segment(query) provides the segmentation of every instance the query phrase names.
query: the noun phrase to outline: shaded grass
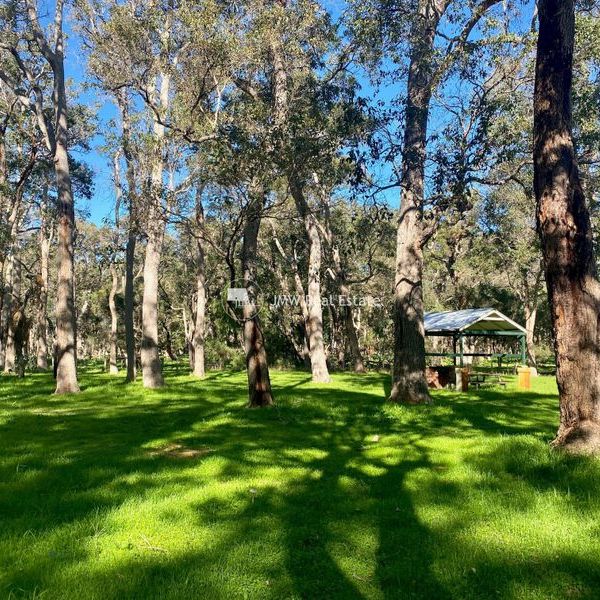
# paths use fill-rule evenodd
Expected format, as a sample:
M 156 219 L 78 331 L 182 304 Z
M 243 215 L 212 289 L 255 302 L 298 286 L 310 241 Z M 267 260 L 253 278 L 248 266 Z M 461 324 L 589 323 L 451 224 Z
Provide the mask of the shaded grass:
M 166 389 L 150 392 L 88 367 L 82 374 L 83 392 L 77 396 L 54 397 L 51 377 L 42 373 L 23 380 L 0 378 L 0 598 L 178 598 L 597 598 L 600 584 L 600 461 L 555 454 L 546 446 L 556 427 L 557 401 L 553 380 L 539 377 L 532 391 L 484 390 L 463 394 L 436 392 L 434 407 L 400 407 L 384 403 L 388 376 L 337 374 L 330 386 L 311 384 L 305 372 L 273 372 L 277 408 L 265 410 L 244 410 L 246 385 L 243 373 L 214 372 L 201 383 L 186 375 L 184 366 L 170 364 Z

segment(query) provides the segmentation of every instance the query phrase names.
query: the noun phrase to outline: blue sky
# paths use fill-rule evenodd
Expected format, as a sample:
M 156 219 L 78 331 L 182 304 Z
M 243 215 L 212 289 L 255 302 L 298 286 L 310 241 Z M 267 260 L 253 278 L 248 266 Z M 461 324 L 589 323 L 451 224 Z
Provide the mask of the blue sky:
M 76 198 L 78 209 L 89 213 L 89 217 L 95 224 L 100 224 L 107 218 L 112 218 L 115 191 L 112 176 L 112 161 L 107 155 L 102 153 L 101 148 L 104 141 L 102 132 L 107 130 L 111 121 L 117 119 L 117 112 L 111 100 L 98 91 L 85 85 L 86 79 L 86 61 L 80 38 L 71 26 L 72 15 L 68 11 L 65 26 L 65 31 L 68 37 L 68 43 L 65 67 L 67 77 L 71 80 L 72 90 L 78 98 L 79 102 L 92 107 L 97 107 L 97 115 L 100 126 L 100 130 L 92 142 L 92 152 L 78 153 L 78 158 L 87 163 L 94 170 L 94 195 L 89 201 L 83 198 Z M 327 0 L 321 3 L 334 18 L 338 18 L 346 4 L 343 0 Z M 364 95 L 368 95 L 372 92 L 368 81 L 363 77 L 362 84 L 368 88 L 364 91 Z M 46 10 L 46 14 L 52 14 L 52 10 Z
M 71 15 L 67 13 L 66 30 L 68 37 L 67 55 L 65 64 L 66 72 L 72 83 L 72 90 L 78 97 L 79 101 L 96 109 L 100 126 L 100 132 L 92 142 L 93 151 L 77 157 L 86 162 L 95 172 L 95 183 L 94 194 L 90 201 L 77 198 L 78 208 L 88 213 L 92 221 L 99 224 L 106 218 L 111 218 L 114 198 L 114 189 L 111 162 L 110 158 L 101 152 L 100 148 L 103 143 L 102 131 L 106 131 L 110 123 L 116 116 L 115 108 L 111 101 L 96 90 L 85 86 L 86 76 L 85 54 L 79 38 L 70 26 Z M 359 95 L 369 98 L 378 98 L 388 104 L 403 91 L 403 82 L 391 86 L 375 89 L 364 74 L 356 73 L 362 89 Z M 345 5 L 344 0 L 326 0 L 322 4 L 334 18 L 339 16 Z M 430 130 L 441 127 L 444 121 L 444 112 L 434 110 L 431 117 Z M 530 24 L 533 7 L 533 0 L 524 0 L 523 24 Z M 391 206 L 398 206 L 399 190 L 390 190 L 386 195 L 386 199 Z M 381 166 L 382 172 L 389 171 L 389 167 Z
M 88 201 L 81 198 L 76 199 L 78 208 L 89 212 L 90 219 L 99 225 L 103 219 L 110 216 L 114 199 L 114 189 L 111 167 L 108 156 L 100 151 L 100 147 L 104 142 L 101 131 L 92 141 L 92 152 L 78 153 L 77 157 L 88 164 L 94 170 L 94 196 Z M 71 80 L 72 90 L 77 96 L 80 103 L 96 108 L 101 130 L 106 129 L 110 121 L 117 115 L 114 106 L 111 102 L 96 91 L 85 86 L 86 76 L 85 58 L 79 38 L 67 25 L 66 30 L 68 41 L 65 69 L 67 77 Z

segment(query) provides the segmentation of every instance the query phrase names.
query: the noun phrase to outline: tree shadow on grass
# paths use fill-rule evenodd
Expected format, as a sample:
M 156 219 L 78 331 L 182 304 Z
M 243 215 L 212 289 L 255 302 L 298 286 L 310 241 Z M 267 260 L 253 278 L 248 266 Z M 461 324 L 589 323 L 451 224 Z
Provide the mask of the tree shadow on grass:
M 538 598 L 597 598 L 600 587 L 600 556 L 590 550 L 600 543 L 600 526 L 596 526 L 600 512 L 600 461 L 587 457 L 577 457 L 553 450 L 545 443 L 530 435 L 504 436 L 496 437 L 483 449 L 479 448 L 465 453 L 463 461 L 474 475 L 456 488 L 453 497 L 444 498 L 438 482 L 432 479 L 425 493 L 430 499 L 436 498 L 447 511 L 456 511 L 457 507 L 471 507 L 469 512 L 463 512 L 461 526 L 455 529 L 454 547 L 462 547 L 463 561 L 468 561 L 462 588 L 470 590 L 470 597 L 485 598 L 533 597 Z M 508 521 L 513 529 L 511 546 L 506 545 L 504 527 Z M 448 530 L 437 536 L 443 545 L 449 547 Z M 477 527 L 478 536 L 467 535 Z
M 1 590 L 47 591 L 46 597 L 151 598 L 442 598 L 511 597 L 525 571 L 526 590 L 546 590 L 545 583 L 535 583 L 527 560 L 513 558 L 509 548 L 487 555 L 465 533 L 488 518 L 487 509 L 473 503 L 473 495 L 481 491 L 503 507 L 524 511 L 541 486 L 564 486 L 567 481 L 554 464 L 510 462 L 516 448 L 509 448 L 495 461 L 479 448 L 465 458 L 468 467 L 481 474 L 482 479 L 453 481 L 445 477 L 446 464 L 431 455 L 430 444 L 435 437 L 506 436 L 510 439 L 539 424 L 538 411 L 548 411 L 546 396 L 511 399 L 492 391 L 474 398 L 440 394 L 437 407 L 389 407 L 379 392 L 387 377 L 370 374 L 350 389 L 303 384 L 306 374 L 274 374 L 280 406 L 274 410 L 246 411 L 243 375 L 210 375 L 205 381 L 176 380 L 164 391 L 147 394 L 134 386 L 114 397 L 109 394 L 120 387 L 106 376 L 93 375 L 88 391 L 79 397 L 44 399 L 26 387 L 0 424 L 0 491 L 1 532 L 0 547 L 16 549 L 16 561 L 7 554 L 0 558 Z M 125 529 L 132 538 L 117 562 L 95 568 L 94 532 L 120 528 L 113 521 L 124 507 L 157 504 L 151 515 L 167 528 L 189 526 L 202 540 L 187 539 L 163 552 L 141 537 L 142 531 Z M 548 567 L 563 559 L 562 572 L 586 593 L 595 578 L 574 565 L 575 556 L 564 553 L 553 559 L 542 557 Z M 173 443 L 209 452 L 191 460 L 181 460 L 154 450 Z M 510 500 L 511 485 L 529 478 L 539 482 L 520 498 Z M 575 495 L 595 494 L 598 488 L 585 484 L 586 462 Z M 423 509 L 443 511 L 442 523 L 423 518 Z M 444 563 L 466 572 L 440 575 Z M 186 512 L 194 516 L 191 524 L 183 520 Z M 173 494 L 178 503 L 163 502 Z M 593 559 L 581 563 L 594 568 Z M 457 553 L 469 568 L 453 557 Z
M 154 477 L 157 472 L 166 477 L 168 485 L 178 489 L 211 483 L 205 479 L 195 480 L 188 463 L 150 454 L 146 449 L 158 440 L 175 440 L 190 448 L 209 447 L 224 466 L 216 477 L 225 485 L 236 478 L 248 481 L 258 492 L 237 499 L 223 541 L 209 553 L 183 552 L 176 561 L 151 554 L 92 575 L 90 585 L 105 591 L 105 597 L 167 597 L 176 572 L 195 564 L 207 571 L 237 544 L 258 545 L 265 534 L 263 519 L 272 519 L 284 553 L 270 570 L 256 558 L 262 578 L 271 574 L 284 583 L 271 583 L 272 589 L 301 597 L 364 597 L 365 577 L 371 577 L 367 586 L 377 590 L 377 573 L 363 573 L 361 563 L 368 562 L 378 543 L 377 498 L 373 496 L 373 477 L 361 471 L 372 463 L 382 474 L 392 470 L 363 457 L 365 440 L 385 426 L 373 395 L 313 387 L 302 391 L 302 402 L 270 411 L 245 411 L 238 403 L 240 393 L 230 399 L 227 391 L 238 386 L 220 381 L 206 393 L 223 395 L 219 406 L 187 381 L 173 387 L 178 393 L 174 399 L 151 393 L 139 406 L 112 400 L 86 396 L 53 400 L 40 411 L 22 408 L 13 412 L 8 422 L 0 426 L 4 475 L 9 483 L 11 493 L 0 501 L 5 536 L 21 535 L 26 529 L 40 544 L 28 556 L 15 565 L 4 556 L 4 580 L 12 590 L 51 590 L 68 571 L 91 560 L 86 532 L 104 517 L 133 499 L 151 498 L 163 484 Z M 422 529 L 410 511 L 410 496 L 402 490 L 403 470 L 394 468 L 393 478 L 374 488 L 378 497 L 394 482 L 398 489 L 397 498 L 406 523 L 412 523 L 415 540 Z M 271 491 L 260 482 L 253 483 L 254 474 L 270 468 L 300 473 Z M 195 591 L 225 598 L 232 590 L 194 573 Z M 364 557 L 349 565 L 338 564 L 346 546 Z M 282 399 L 296 399 L 296 382 L 280 385 Z M 424 536 L 418 544 L 421 570 L 425 579 L 426 561 Z M 200 523 L 216 512 L 197 507 Z M 360 549 L 363 534 L 373 538 L 367 551 Z M 245 556 L 244 577 L 250 577 L 254 566 Z M 217 512 L 219 526 L 228 520 L 222 510 Z M 392 552 L 381 549 L 389 564 Z M 207 503 L 214 507 L 219 501 L 214 498 Z M 178 588 L 182 598 L 187 584 Z M 404 467 L 409 470 L 414 466 L 408 461 Z
M 336 404 L 333 420 L 328 411 L 317 408 L 332 401 L 332 389 L 311 389 L 312 405 L 293 409 L 294 419 L 288 417 L 289 407 L 282 408 L 284 426 L 273 421 L 269 429 L 278 428 L 279 432 L 258 445 L 259 452 L 275 457 L 273 467 L 301 470 L 304 474 L 281 487 L 257 483 L 255 488 L 247 490 L 244 510 L 232 511 L 211 501 L 197 507 L 199 515 L 217 512 L 220 517 L 244 523 L 243 539 L 259 541 L 266 533 L 262 523 L 269 520 L 282 533 L 285 552 L 285 579 L 289 579 L 295 595 L 301 598 L 359 598 L 375 596 L 383 592 L 384 598 L 409 597 L 416 594 L 429 598 L 448 597 L 429 569 L 432 539 L 416 516 L 410 495 L 404 487 L 404 476 L 417 468 L 427 468 L 429 464 L 425 450 L 414 447 L 410 459 L 390 464 L 383 458 L 369 458 L 366 453 L 377 448 L 377 436 L 385 429 L 386 419 L 362 395 L 344 392 L 344 401 Z M 221 454 L 229 458 L 222 477 L 236 479 L 257 463 L 251 453 L 256 449 L 254 421 L 264 419 L 264 414 L 249 413 L 244 416 L 245 426 L 229 431 L 233 445 L 221 447 Z M 204 439 L 221 438 L 220 426 L 204 433 Z M 273 597 L 287 596 L 291 591 L 286 587 L 275 588 Z M 373 554 L 379 558 L 374 564 Z

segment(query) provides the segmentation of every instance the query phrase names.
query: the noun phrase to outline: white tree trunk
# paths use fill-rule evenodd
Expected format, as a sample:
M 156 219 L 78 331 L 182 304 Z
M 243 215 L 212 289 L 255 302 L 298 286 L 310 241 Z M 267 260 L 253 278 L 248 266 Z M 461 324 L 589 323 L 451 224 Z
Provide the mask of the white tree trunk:
M 165 130 L 164 126 L 155 118 L 153 129 L 155 152 L 151 178 L 150 206 L 148 211 L 147 240 L 144 264 L 144 283 L 142 307 L 142 328 L 141 359 L 143 382 L 143 386 L 147 388 L 160 388 L 164 383 L 158 345 L 158 290 L 159 270 L 165 227 L 165 223 L 162 204 L 164 159 L 163 157 Z M 161 76 L 160 89 L 159 110 L 164 115 L 168 108 L 169 101 L 170 79 L 164 72 Z
M 49 261 L 50 239 L 48 236 L 46 218 L 44 214 L 42 217 L 42 225 L 40 229 L 40 257 L 39 290 L 38 308 L 36 328 L 36 363 L 38 369 L 46 370 L 48 366 L 47 322 L 47 309 L 48 295 L 49 273 Z
M 289 177 L 290 190 L 295 201 L 299 213 L 304 223 L 309 249 L 307 294 L 308 298 L 308 306 L 307 333 L 312 375 L 313 382 L 330 383 L 323 333 L 323 320 L 321 296 L 321 278 L 322 244 L 316 220 L 312 214 L 304 196 L 300 183 L 296 181 L 294 177 Z

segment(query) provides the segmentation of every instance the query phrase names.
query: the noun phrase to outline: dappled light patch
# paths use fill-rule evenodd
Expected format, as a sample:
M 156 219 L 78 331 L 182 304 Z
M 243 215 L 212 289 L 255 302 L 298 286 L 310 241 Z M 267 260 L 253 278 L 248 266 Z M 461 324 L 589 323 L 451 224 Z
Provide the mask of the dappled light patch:
M 409 408 L 386 404 L 383 391 L 387 375 L 368 374 L 366 394 L 361 391 L 360 376 L 335 375 L 329 387 L 305 385 L 306 373 L 272 372 L 274 389 L 286 389 L 274 411 L 245 411 L 245 373 L 210 373 L 201 383 L 167 371 L 168 388 L 147 394 L 135 383 L 131 399 L 119 394 L 106 403 L 100 382 L 110 376 L 84 373 L 82 395 L 48 405 L 45 396 L 30 389 L 20 401 L 0 399 L 0 587 L 16 597 L 91 598 L 90 590 L 102 590 L 102 598 L 236 598 L 355 598 L 410 598 L 521 598 L 536 600 L 591 597 L 600 584 L 600 560 L 595 552 L 600 538 L 600 461 L 553 451 L 548 445 L 555 426 L 555 401 L 552 380 L 541 378 L 530 393 L 490 390 L 474 394 L 434 393 L 435 405 Z

